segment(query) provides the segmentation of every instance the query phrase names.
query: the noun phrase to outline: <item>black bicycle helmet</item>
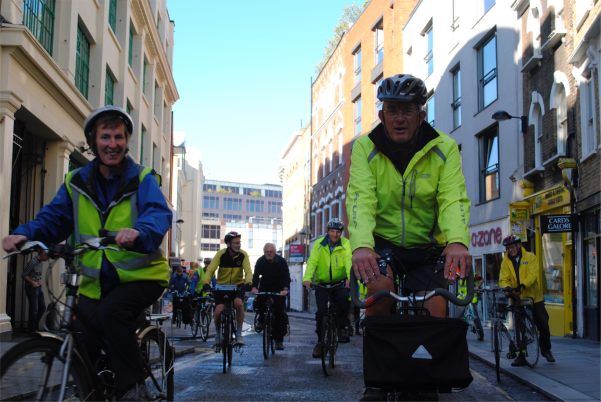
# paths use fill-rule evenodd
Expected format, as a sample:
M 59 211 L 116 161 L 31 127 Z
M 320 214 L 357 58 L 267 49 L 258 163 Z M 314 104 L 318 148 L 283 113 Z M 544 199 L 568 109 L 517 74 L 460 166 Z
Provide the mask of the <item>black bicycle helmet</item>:
M 230 231 L 225 235 L 224 242 L 229 245 L 232 239 L 237 238 L 241 238 L 241 234 L 235 231 Z
M 399 74 L 394 76 L 384 79 L 380 85 L 377 92 L 377 98 L 381 101 L 414 102 L 424 106 L 427 99 L 427 90 L 424 82 L 420 79 L 409 74 Z
M 518 236 L 510 235 L 508 236 L 504 238 L 502 243 L 504 247 L 506 247 L 512 244 L 522 243 L 519 237 Z
M 130 115 L 120 107 L 112 105 L 106 105 L 95 110 L 89 115 L 84 124 L 84 132 L 88 146 L 96 153 L 93 130 L 98 119 L 106 115 L 111 114 L 121 119 L 125 125 L 127 131 L 130 136 L 133 132 L 133 121 Z
M 344 225 L 342 221 L 338 218 L 333 218 L 329 220 L 327 224 L 327 229 L 333 229 L 343 231 L 344 229 Z

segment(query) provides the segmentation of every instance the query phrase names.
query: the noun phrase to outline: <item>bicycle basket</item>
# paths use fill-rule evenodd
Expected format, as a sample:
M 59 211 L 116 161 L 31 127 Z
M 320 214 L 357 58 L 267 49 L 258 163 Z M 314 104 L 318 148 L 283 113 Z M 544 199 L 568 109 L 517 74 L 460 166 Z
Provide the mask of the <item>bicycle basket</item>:
M 448 392 L 452 388 L 463 388 L 468 386 L 473 380 L 469 370 L 469 357 L 466 338 L 467 323 L 460 319 L 449 318 L 445 319 L 427 316 L 392 316 L 366 317 L 364 322 L 365 328 L 363 360 L 365 386 L 391 389 L 418 390 L 436 388 L 441 392 Z

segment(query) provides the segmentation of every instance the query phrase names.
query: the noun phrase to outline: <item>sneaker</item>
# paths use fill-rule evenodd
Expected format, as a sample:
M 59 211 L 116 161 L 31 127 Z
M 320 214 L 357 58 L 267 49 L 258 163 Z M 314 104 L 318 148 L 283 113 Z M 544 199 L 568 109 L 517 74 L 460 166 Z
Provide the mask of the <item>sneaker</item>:
M 241 346 L 245 345 L 245 343 L 242 335 L 240 334 L 236 334 L 235 338 L 235 342 L 234 345 L 237 346 Z
M 280 341 L 275 343 L 275 349 L 278 350 L 284 350 L 284 347 L 283 342 Z
M 255 330 L 258 334 L 259 333 L 263 330 L 263 324 L 261 322 L 257 322 L 255 325 Z
M 148 401 L 152 399 L 144 383 L 140 384 L 136 383 L 119 398 L 120 401 Z
M 387 393 L 382 389 L 378 388 L 374 388 L 366 387 L 364 393 L 360 401 L 386 401 L 387 399 Z
M 322 352 L 322 345 L 319 341 L 314 347 L 312 354 L 312 357 L 315 358 L 321 358 Z
M 526 366 L 527 364 L 527 362 L 523 354 L 519 354 L 517 358 L 511 363 L 511 366 L 516 367 Z
M 541 350 L 541 353 L 544 358 L 550 363 L 554 363 L 556 361 L 550 350 L 544 350 L 546 351 Z

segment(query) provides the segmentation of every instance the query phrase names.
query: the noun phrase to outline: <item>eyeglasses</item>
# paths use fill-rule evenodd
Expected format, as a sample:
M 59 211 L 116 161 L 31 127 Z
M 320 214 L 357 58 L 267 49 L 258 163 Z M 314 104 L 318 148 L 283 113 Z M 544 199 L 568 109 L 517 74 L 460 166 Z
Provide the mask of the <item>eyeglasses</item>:
M 382 108 L 383 112 L 389 115 L 394 117 L 399 116 L 411 116 L 418 112 L 418 108 L 415 108 L 417 107 L 410 105 L 400 107 L 394 106 L 386 106 Z

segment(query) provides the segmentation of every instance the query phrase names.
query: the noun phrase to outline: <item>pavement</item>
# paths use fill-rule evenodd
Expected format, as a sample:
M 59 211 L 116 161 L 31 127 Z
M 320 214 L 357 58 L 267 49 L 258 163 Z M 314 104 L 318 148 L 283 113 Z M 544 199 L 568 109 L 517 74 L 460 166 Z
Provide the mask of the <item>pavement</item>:
M 601 343 L 591 340 L 567 337 L 551 337 L 552 351 L 556 359 L 556 363 L 549 363 L 541 356 L 536 368 L 520 367 L 511 367 L 511 360 L 501 357 L 502 382 L 504 375 L 510 376 L 536 389 L 550 398 L 559 401 L 601 401 Z M 176 351 L 176 358 L 187 354 L 201 352 L 208 352 L 212 344 L 215 326 L 211 325 L 209 338 L 205 343 L 199 338 L 192 338 L 189 328 L 171 326 L 170 321 L 166 321 L 163 328 Z M 494 367 L 494 358 L 491 348 L 490 336 L 483 341 L 479 341 L 473 336 L 468 336 L 468 346 L 471 356 Z M 5 352 L 10 346 L 23 339 L 23 335 L 12 335 L 4 333 L 0 337 L 0 354 Z M 314 314 L 305 312 L 288 312 L 289 316 L 301 319 L 314 320 Z M 245 325 L 244 332 L 252 330 L 249 325 Z M 490 335 L 490 329 L 485 328 L 485 333 Z M 249 312 L 247 318 L 254 314 Z

